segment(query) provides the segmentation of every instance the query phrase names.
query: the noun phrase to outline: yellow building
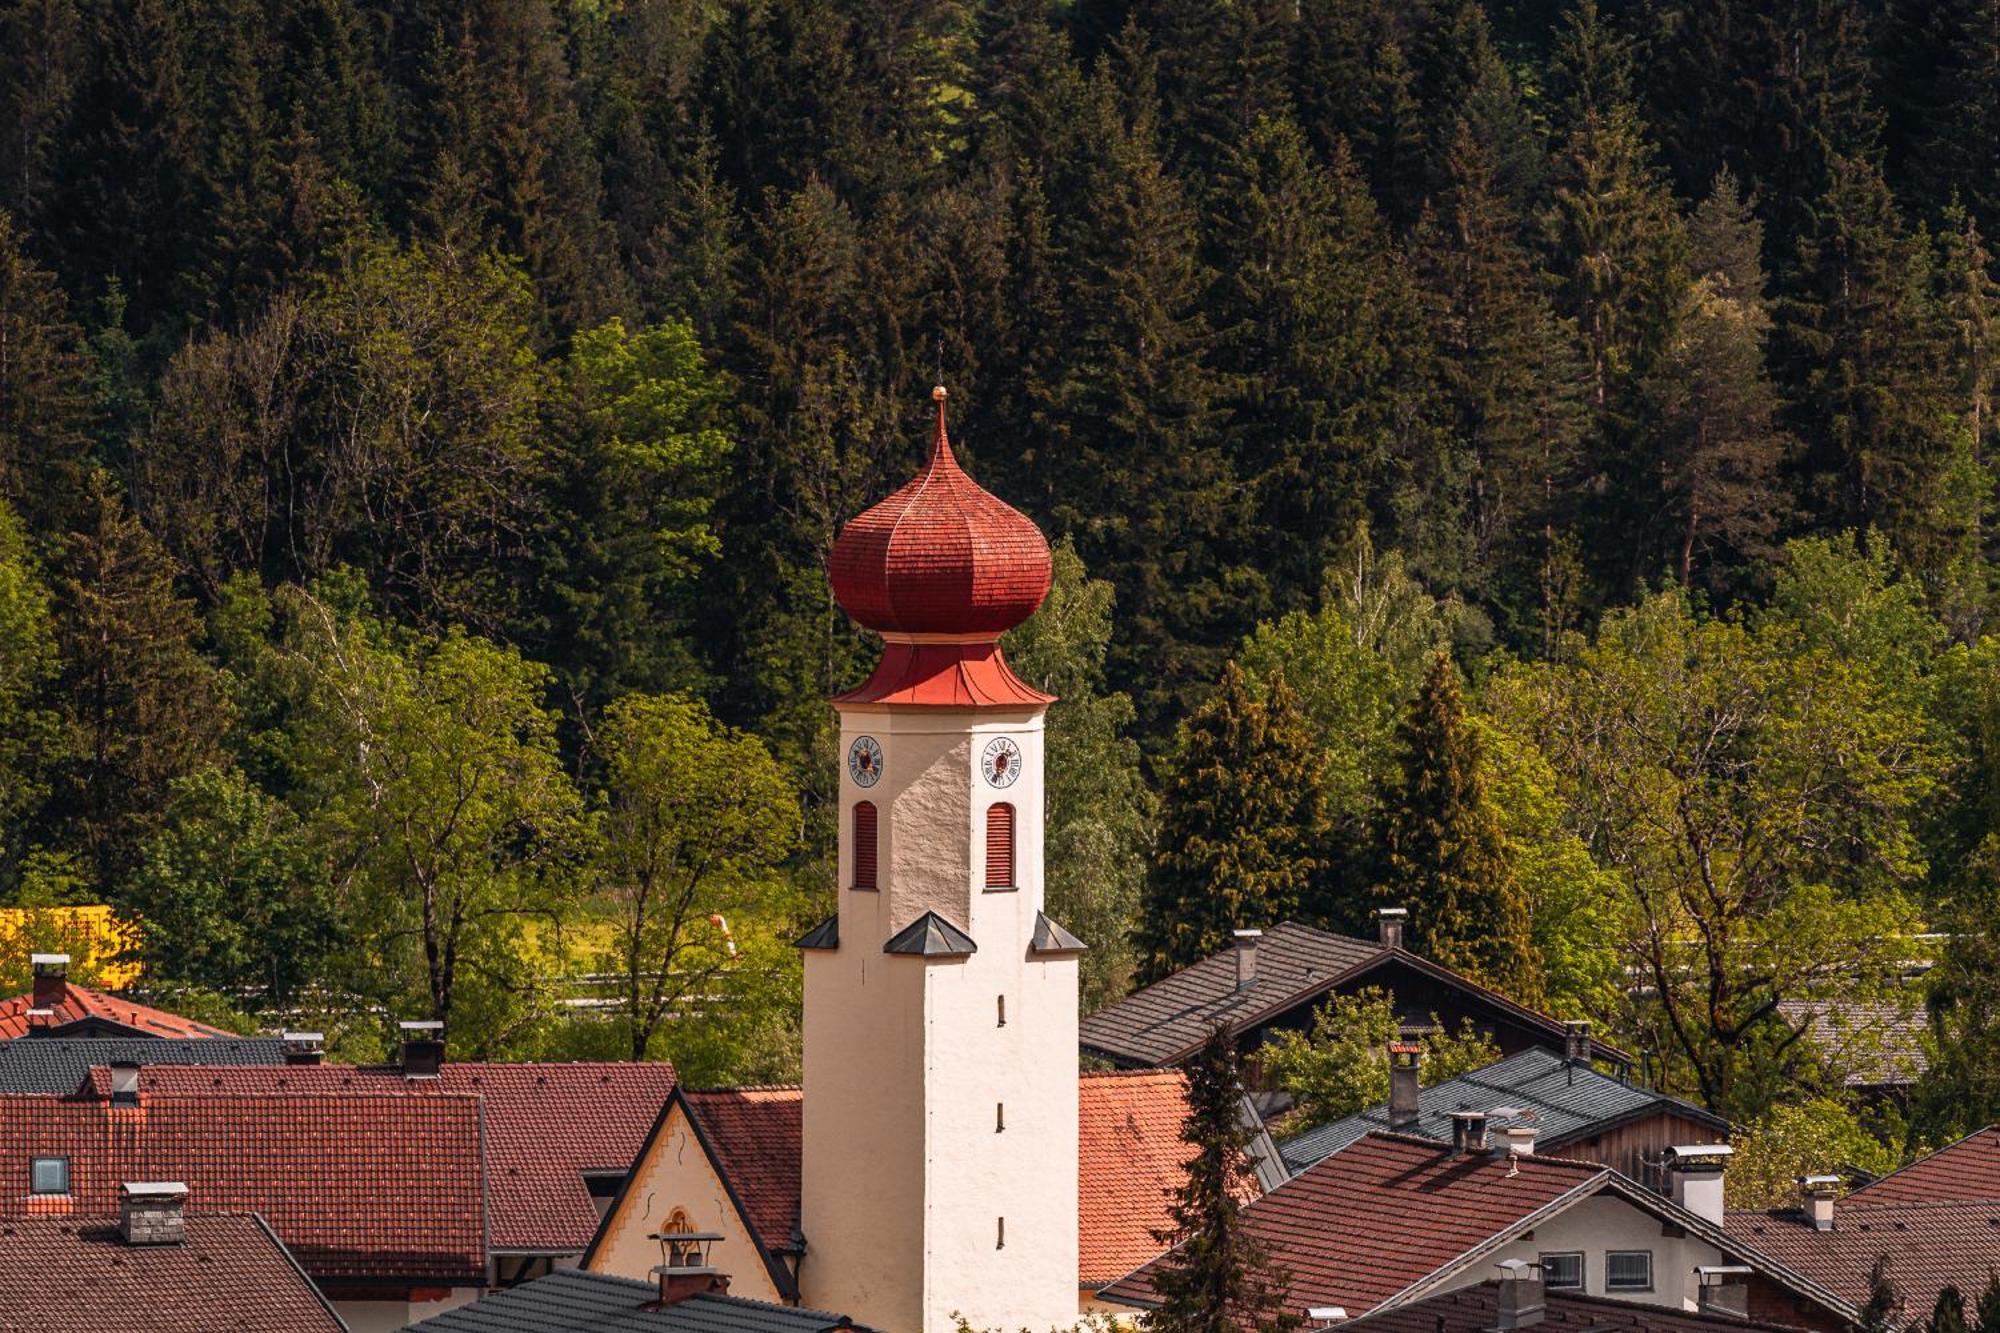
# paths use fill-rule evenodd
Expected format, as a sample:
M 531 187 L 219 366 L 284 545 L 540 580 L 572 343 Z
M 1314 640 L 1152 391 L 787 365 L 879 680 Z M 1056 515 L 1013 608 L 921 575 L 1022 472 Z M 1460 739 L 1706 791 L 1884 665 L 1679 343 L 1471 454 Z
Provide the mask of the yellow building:
M 78 981 L 106 990 L 121 990 L 138 982 L 142 968 L 136 961 L 120 960 L 120 955 L 137 947 L 140 939 L 136 922 L 117 916 L 109 904 L 0 909 L 0 991 L 18 990 L 27 984 L 30 953 L 38 952 L 67 953 L 72 960 L 70 972 Z

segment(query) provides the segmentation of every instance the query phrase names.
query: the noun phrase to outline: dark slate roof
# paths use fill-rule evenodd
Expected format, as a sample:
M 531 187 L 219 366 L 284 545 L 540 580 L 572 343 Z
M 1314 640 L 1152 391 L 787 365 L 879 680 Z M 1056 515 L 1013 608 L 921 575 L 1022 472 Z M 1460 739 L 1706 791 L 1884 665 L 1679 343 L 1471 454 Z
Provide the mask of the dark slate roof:
M 837 914 L 828 918 L 816 926 L 795 942 L 795 948 L 807 950 L 830 950 L 837 949 L 839 941 L 839 918 Z
M 1546 1050 L 1531 1048 L 1474 1072 L 1422 1089 L 1419 1097 L 1420 1121 L 1405 1132 L 1441 1141 L 1451 1140 L 1450 1112 L 1460 1109 L 1484 1110 L 1493 1115 L 1488 1126 L 1495 1132 L 1517 1122 L 1534 1125 L 1538 1129 L 1537 1148 L 1546 1152 L 1647 1114 L 1666 1112 L 1696 1120 L 1726 1135 L 1727 1120 L 1692 1104 L 1612 1078 Z M 1387 1106 L 1379 1106 L 1291 1137 L 1280 1145 L 1281 1155 L 1292 1172 L 1302 1171 L 1370 1132 L 1389 1129 Z
M 663 1309 L 647 1308 L 657 1300 L 658 1288 L 654 1283 L 571 1269 L 561 1270 L 406 1327 L 429 1333 L 823 1333 L 827 1330 L 860 1328 L 844 1316 L 729 1296 L 695 1295 Z
M 1087 950 L 1088 946 L 1077 937 L 1042 913 L 1038 911 L 1030 948 L 1032 954 L 1055 954 L 1077 952 Z
M 964 957 L 977 951 L 976 943 L 963 931 L 933 911 L 927 911 L 891 938 L 884 946 L 884 953 L 933 957 Z
M 172 1065 L 197 1066 L 261 1066 L 285 1064 L 285 1042 L 275 1038 L 28 1038 L 0 1041 L 0 1093 L 70 1093 L 78 1091 L 89 1079 L 91 1069 L 119 1062 L 135 1062 L 143 1066 Z
M 1318 999 L 1338 984 L 1358 981 L 1378 966 L 1395 961 L 1508 1014 L 1523 1026 L 1545 1032 L 1559 1046 L 1564 1036 L 1563 1024 L 1414 953 L 1383 947 L 1378 941 L 1342 936 L 1289 921 L 1265 929 L 1258 943 L 1256 983 L 1237 989 L 1235 947 L 1227 947 L 1082 1019 L 1079 1038 L 1084 1049 L 1127 1064 L 1173 1065 L 1197 1049 L 1217 1025 L 1240 1033 Z M 1632 1064 L 1632 1056 L 1598 1041 L 1593 1048 L 1600 1057 L 1624 1064 Z

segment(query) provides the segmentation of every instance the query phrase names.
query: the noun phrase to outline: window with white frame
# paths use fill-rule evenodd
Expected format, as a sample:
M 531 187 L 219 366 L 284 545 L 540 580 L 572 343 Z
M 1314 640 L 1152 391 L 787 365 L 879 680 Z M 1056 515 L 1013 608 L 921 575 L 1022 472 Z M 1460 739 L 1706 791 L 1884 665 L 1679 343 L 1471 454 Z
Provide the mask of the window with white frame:
M 1651 1251 L 1611 1251 L 1606 1254 L 1605 1286 L 1608 1291 L 1649 1291 L 1653 1288 L 1652 1257 Z
M 1584 1286 L 1584 1255 L 1580 1252 L 1564 1252 L 1560 1253 L 1544 1253 L 1539 1256 L 1543 1282 L 1548 1289 L 1582 1290 Z
M 38 1195 L 69 1194 L 69 1160 L 62 1157 L 35 1157 L 31 1164 L 31 1192 Z

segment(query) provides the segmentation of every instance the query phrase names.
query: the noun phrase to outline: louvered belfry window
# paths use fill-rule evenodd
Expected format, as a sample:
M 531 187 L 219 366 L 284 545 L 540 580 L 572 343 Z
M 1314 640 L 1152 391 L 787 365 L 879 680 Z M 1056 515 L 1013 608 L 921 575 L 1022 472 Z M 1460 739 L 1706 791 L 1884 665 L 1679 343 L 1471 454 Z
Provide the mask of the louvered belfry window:
M 853 811 L 853 859 L 854 873 L 853 888 L 861 890 L 877 890 L 877 811 L 872 802 L 863 801 L 856 804 Z
M 1015 808 L 1010 804 L 1000 803 L 988 807 L 986 828 L 986 867 L 985 888 L 990 889 L 1010 889 L 1015 887 Z

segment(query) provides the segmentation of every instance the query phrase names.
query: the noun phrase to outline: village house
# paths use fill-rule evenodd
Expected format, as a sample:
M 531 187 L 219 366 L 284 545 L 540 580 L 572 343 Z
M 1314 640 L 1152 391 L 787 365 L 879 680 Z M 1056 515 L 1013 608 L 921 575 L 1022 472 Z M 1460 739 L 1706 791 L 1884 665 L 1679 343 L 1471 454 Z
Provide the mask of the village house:
M 59 953 L 37 953 L 31 956 L 32 984 L 30 992 L 0 1000 L 0 1041 L 29 1037 L 116 1037 L 225 1038 L 236 1034 L 69 981 L 70 955 Z

